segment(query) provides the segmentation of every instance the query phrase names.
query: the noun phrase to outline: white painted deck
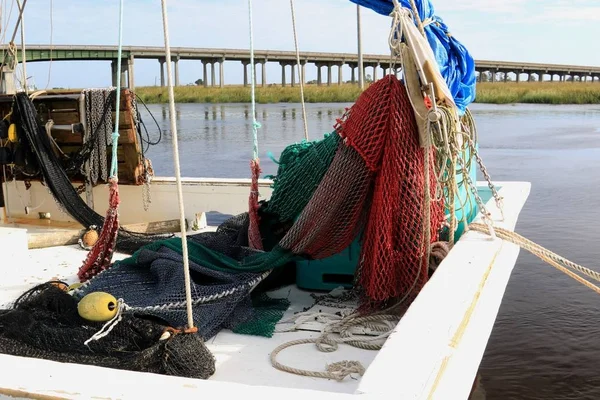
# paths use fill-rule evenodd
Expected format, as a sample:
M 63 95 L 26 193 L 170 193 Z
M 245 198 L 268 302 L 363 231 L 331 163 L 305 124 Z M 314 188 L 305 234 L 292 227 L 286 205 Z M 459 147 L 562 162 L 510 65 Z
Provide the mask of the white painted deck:
M 336 353 L 321 353 L 311 344 L 283 350 L 278 359 L 283 363 L 300 368 L 322 370 L 326 364 L 345 359 L 361 361 L 368 369 L 364 377 L 340 382 L 298 376 L 278 371 L 269 364 L 269 354 L 278 345 L 289 340 L 314 336 L 313 332 L 280 333 L 270 339 L 233 334 L 224 330 L 206 344 L 217 358 L 217 373 L 207 381 L 178 378 L 0 355 L 0 394 L 25 398 L 151 398 L 183 396 L 228 398 L 293 399 L 331 399 L 346 398 L 377 399 L 467 399 L 509 278 L 519 252 L 517 247 L 475 232 L 469 232 L 463 236 L 413 303 L 380 352 L 365 351 L 342 345 Z M 55 277 L 74 283 L 76 272 L 87 253 L 74 246 L 25 251 L 23 255 L 15 250 L 15 263 L 4 268 L 0 303 L 9 302 L 29 287 Z M 492 200 L 487 204 L 499 226 L 514 230 L 518 215 L 529 193 L 529 183 L 499 182 L 504 199 L 506 220 L 502 222 Z M 291 287 L 276 292 L 282 296 L 289 296 L 292 306 L 287 315 L 313 303 L 308 293 Z M 15 231 L 13 238 L 18 238 L 23 232 Z M 1 228 L 0 236 L 9 234 Z

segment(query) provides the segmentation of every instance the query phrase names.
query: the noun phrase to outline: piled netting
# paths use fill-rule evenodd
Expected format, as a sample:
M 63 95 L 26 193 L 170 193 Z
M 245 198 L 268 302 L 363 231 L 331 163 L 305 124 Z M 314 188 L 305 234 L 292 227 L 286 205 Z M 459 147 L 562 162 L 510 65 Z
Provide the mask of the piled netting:
M 25 136 L 37 159 L 42 171 L 44 180 L 60 207 L 86 228 L 91 226 L 102 227 L 105 219 L 89 207 L 79 195 L 73 186 L 65 170 L 61 165 L 60 161 L 53 151 L 50 140 L 38 118 L 38 114 L 32 101 L 25 93 L 18 93 L 15 97 L 14 118 L 19 130 L 19 135 Z M 132 253 L 144 245 L 169 236 L 164 235 L 137 233 L 120 228 L 117 243 L 117 250 L 127 253 Z
M 97 341 L 88 341 L 93 334 L 101 329 L 103 323 L 85 321 L 78 314 L 76 299 L 60 288 L 61 282 L 52 282 L 34 288 L 22 295 L 11 308 L 0 312 L 0 352 L 11 355 L 47 359 L 60 362 L 68 362 L 135 371 L 205 379 L 215 373 L 215 360 L 198 335 L 178 333 L 159 321 L 139 317 L 132 313 L 124 314 L 120 322 L 112 329 L 108 335 Z
M 292 221 L 299 215 L 311 198 L 329 167 L 339 146 L 340 136 L 334 132 L 325 136 L 323 140 L 293 144 L 285 148 L 279 159 L 277 176 L 273 177 L 273 193 L 270 200 L 265 206 L 266 210 L 275 214 L 283 221 Z
M 428 236 L 432 242 L 437 241 L 443 220 L 443 201 L 431 201 L 427 209 L 425 191 L 424 149 L 419 146 L 417 127 L 405 88 L 397 78 L 389 76 L 370 86 L 361 96 L 336 131 L 319 141 L 290 146 L 282 154 L 271 200 L 262 203 L 259 211 L 264 251 L 253 249 L 248 242 L 249 213 L 228 220 L 216 233 L 203 233 L 188 237 L 188 247 L 191 261 L 201 268 L 232 274 L 259 274 L 286 266 L 303 259 L 322 259 L 344 251 L 357 237 L 361 238 L 362 252 L 357 272 L 357 283 L 363 291 L 365 303 L 381 305 L 387 301 L 419 290 L 427 280 Z M 125 276 L 128 269 L 146 268 L 140 257 L 147 250 L 169 249 L 181 255 L 181 239 L 175 238 L 153 243 L 130 258 L 111 267 Z M 84 288 L 84 293 L 114 286 L 117 277 L 104 273 L 93 280 L 94 284 Z M 435 175 L 432 167 L 429 172 L 431 198 L 435 197 Z M 430 214 L 429 235 L 423 227 L 426 211 Z M 123 291 L 124 299 L 128 304 L 134 295 Z M 177 286 L 179 299 L 183 299 L 182 286 Z
M 366 297 L 371 301 L 382 302 L 420 289 L 427 280 L 427 249 L 430 244 L 425 242 L 425 213 L 430 212 L 430 237 L 436 241 L 444 219 L 444 209 L 442 201 L 432 201 L 427 211 L 425 201 L 425 187 L 424 148 L 420 147 L 417 126 L 406 90 L 398 80 L 392 78 L 384 80 L 372 90 L 366 91 L 352 108 L 349 117 L 342 124 L 340 133 L 346 143 L 362 156 L 368 169 L 375 175 L 372 204 L 368 215 L 358 273 L 360 286 L 364 289 Z M 435 198 L 436 179 L 432 162 L 427 177 L 430 181 L 430 198 Z M 434 159 L 435 153 L 431 150 L 430 159 Z
M 433 196 L 436 187 L 433 169 L 425 173 L 424 150 L 419 146 L 418 133 L 410 102 L 403 84 L 395 76 L 387 76 L 369 87 L 360 97 L 333 133 L 318 141 L 291 145 L 282 154 L 271 200 L 260 203 L 254 218 L 247 213 L 232 217 L 215 231 L 188 236 L 188 242 L 194 319 L 198 327 L 197 338 L 207 340 L 222 329 L 269 337 L 290 303 L 285 299 L 270 299 L 265 292 L 281 284 L 297 260 L 321 259 L 340 253 L 358 237 L 362 247 L 356 274 L 356 290 L 362 294 L 362 310 L 385 306 L 402 296 L 415 295 L 427 280 L 428 246 L 437 240 L 443 220 L 443 201 L 426 201 Z M 126 306 L 123 316 L 163 321 L 166 326 L 181 327 L 187 323 L 181 238 L 172 238 L 154 242 L 141 248 L 130 257 L 116 263 L 88 281 L 73 293 L 74 302 L 93 292 L 105 291 L 120 299 Z M 81 355 L 68 346 L 59 350 L 42 343 L 41 348 L 63 353 L 43 353 L 42 357 L 77 361 Z M 22 344 L 22 354 L 29 352 L 30 339 L 38 334 L 25 328 L 21 334 L 16 333 L 23 322 L 15 322 L 13 345 Z M 262 250 L 257 249 L 248 239 L 252 219 L 258 221 Z M 425 195 L 426 178 L 432 193 Z M 432 224 L 424 227 L 427 213 Z

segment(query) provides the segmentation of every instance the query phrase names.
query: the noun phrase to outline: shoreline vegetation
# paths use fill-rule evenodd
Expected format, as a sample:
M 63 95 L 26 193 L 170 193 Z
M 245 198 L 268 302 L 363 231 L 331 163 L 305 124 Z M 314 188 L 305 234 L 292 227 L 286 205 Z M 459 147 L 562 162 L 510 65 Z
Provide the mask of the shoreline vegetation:
M 502 104 L 527 103 L 536 104 L 600 104 L 600 83 L 596 82 L 523 82 L 519 83 L 511 82 L 506 83 L 502 82 L 493 83 L 485 82 L 477 84 L 477 93 L 475 103 Z M 175 100 L 179 103 L 250 103 L 250 87 L 229 85 L 222 88 L 217 87 L 185 86 L 175 88 Z M 326 86 L 320 86 L 309 84 L 304 86 L 305 98 L 306 103 L 353 103 L 361 92 L 357 85 L 350 84 Z M 274 103 L 300 103 L 300 89 L 298 85 L 294 87 L 272 84 L 264 88 L 260 86 L 256 88 L 256 101 L 261 104 Z M 136 92 L 144 102 L 155 104 L 168 102 L 167 87 L 137 87 Z

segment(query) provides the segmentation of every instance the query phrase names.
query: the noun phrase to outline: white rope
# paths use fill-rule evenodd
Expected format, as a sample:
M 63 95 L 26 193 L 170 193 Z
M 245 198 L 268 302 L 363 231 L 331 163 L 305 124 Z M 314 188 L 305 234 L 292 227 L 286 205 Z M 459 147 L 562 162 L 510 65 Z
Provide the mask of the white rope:
M 22 15 L 21 20 L 20 30 L 21 42 L 21 50 L 23 78 L 22 82 L 23 89 L 26 94 L 28 94 L 27 79 L 26 59 L 26 55 L 25 32 L 25 28 L 24 23 L 25 25 L 24 15 Z M 24 10 L 24 5 L 22 6 L 20 0 L 16 0 L 21 14 Z
M 300 64 L 300 60 L 299 47 L 297 37 L 296 23 L 295 16 L 294 0 L 290 0 L 291 13 L 295 47 L 298 72 L 298 74 L 300 81 L 300 86 L 301 100 L 303 119 L 303 123 L 305 140 L 309 141 L 308 140 L 308 129 L 306 113 L 304 91 L 304 82 L 305 78 L 303 74 L 303 69 Z
M 99 340 L 107 336 L 116 326 L 122 319 L 123 313 L 128 307 L 124 302 L 122 298 L 117 301 L 117 312 L 113 318 L 104 324 L 102 328 L 91 337 L 83 343 L 87 346 L 90 342 Z
M 288 332 L 296 330 L 300 325 L 311 320 L 325 323 L 319 338 L 303 339 L 295 340 L 281 344 L 270 354 L 270 360 L 273 367 L 282 371 L 303 376 L 330 379 L 341 381 L 346 377 L 355 373 L 363 376 L 365 370 L 364 366 L 358 361 L 345 360 L 328 365 L 325 371 L 310 371 L 287 366 L 277 361 L 277 355 L 286 348 L 298 345 L 314 343 L 321 352 L 333 352 L 337 350 L 339 344 L 344 343 L 365 350 L 378 350 L 382 348 L 384 342 L 394 330 L 400 320 L 400 316 L 391 314 L 377 314 L 362 316 L 354 313 L 344 317 L 338 315 L 320 312 L 314 313 L 305 312 L 299 314 L 284 322 L 292 322 L 293 327 L 285 329 L 280 329 L 279 332 Z M 357 335 L 353 333 L 354 329 L 363 327 L 379 334 L 375 336 Z M 331 336 L 335 332 L 338 336 Z
M 183 201 L 183 195 L 181 179 L 179 155 L 177 137 L 177 130 L 175 106 L 171 61 L 171 51 L 170 47 L 167 8 L 166 0 L 161 0 L 162 10 L 167 72 L 167 82 L 169 98 L 169 105 L 174 165 L 175 169 L 180 217 L 181 235 L 184 271 L 187 316 L 189 329 L 194 327 L 192 308 L 191 283 L 190 280 L 189 263 L 186 228 L 185 213 Z
M 50 0 L 50 53 L 50 57 L 48 73 L 48 77 L 45 89 L 49 89 L 48 88 L 50 84 L 52 68 L 53 58 L 53 0 Z
M 256 117 L 255 84 L 256 86 L 255 77 L 254 50 L 253 29 L 252 4 L 252 0 L 248 0 L 249 16 L 249 27 L 250 49 L 251 81 L 251 103 L 252 121 L 253 143 L 253 160 L 258 160 L 258 141 L 257 130 L 262 126 L 256 119 Z

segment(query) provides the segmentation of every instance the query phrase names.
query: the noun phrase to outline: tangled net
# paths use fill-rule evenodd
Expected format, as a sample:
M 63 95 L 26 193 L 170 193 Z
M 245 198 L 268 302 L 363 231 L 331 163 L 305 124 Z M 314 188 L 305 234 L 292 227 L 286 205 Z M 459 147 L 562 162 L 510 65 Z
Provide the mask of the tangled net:
M 92 365 L 111 368 L 204 379 L 210 377 L 215 372 L 215 360 L 198 335 L 178 333 L 156 320 L 141 318 L 131 313 L 123 314 L 122 319 L 108 335 L 99 340 L 84 344 L 93 334 L 101 329 L 103 324 L 86 321 L 79 316 L 77 308 L 78 300 L 60 288 L 61 282 L 51 282 L 33 288 L 22 295 L 10 309 L 0 312 L 0 352 L 5 354 Z
M 359 237 L 362 251 L 355 275 L 355 288 L 362 294 L 361 310 L 386 307 L 398 299 L 415 296 L 428 279 L 429 246 L 438 240 L 444 217 L 444 200 L 433 200 L 436 186 L 433 161 L 426 172 L 424 148 L 420 147 L 417 126 L 406 90 L 396 77 L 390 75 L 371 85 L 337 124 L 335 131 L 318 141 L 291 145 L 282 154 L 271 200 L 259 203 L 252 197 L 250 212 L 233 217 L 215 231 L 188 236 L 194 320 L 198 322 L 197 334 L 175 335 L 165 341 L 159 340 L 166 328 L 186 325 L 186 312 L 181 238 L 173 238 L 156 241 L 140 248 L 129 258 L 116 262 L 108 269 L 86 271 L 86 282 L 71 295 L 47 287 L 39 288 L 19 299 L 14 307 L 1 313 L 0 324 L 1 352 L 29 356 L 189 376 L 206 377 L 214 371 L 214 363 L 203 343 L 224 328 L 241 333 L 270 337 L 289 304 L 286 299 L 272 299 L 265 294 L 269 289 L 287 282 L 297 260 L 323 259 L 341 252 Z M 122 319 L 108 336 L 90 345 L 93 351 L 82 343 L 100 328 L 82 320 L 76 314 L 76 302 L 91 292 L 108 292 L 128 305 Z M 191 347 L 198 351 L 192 361 L 188 357 Z M 182 365 L 196 370 L 185 370 L 171 365 Z M 429 157 L 437 156 L 433 147 Z M 31 143 L 40 141 L 32 136 Z

